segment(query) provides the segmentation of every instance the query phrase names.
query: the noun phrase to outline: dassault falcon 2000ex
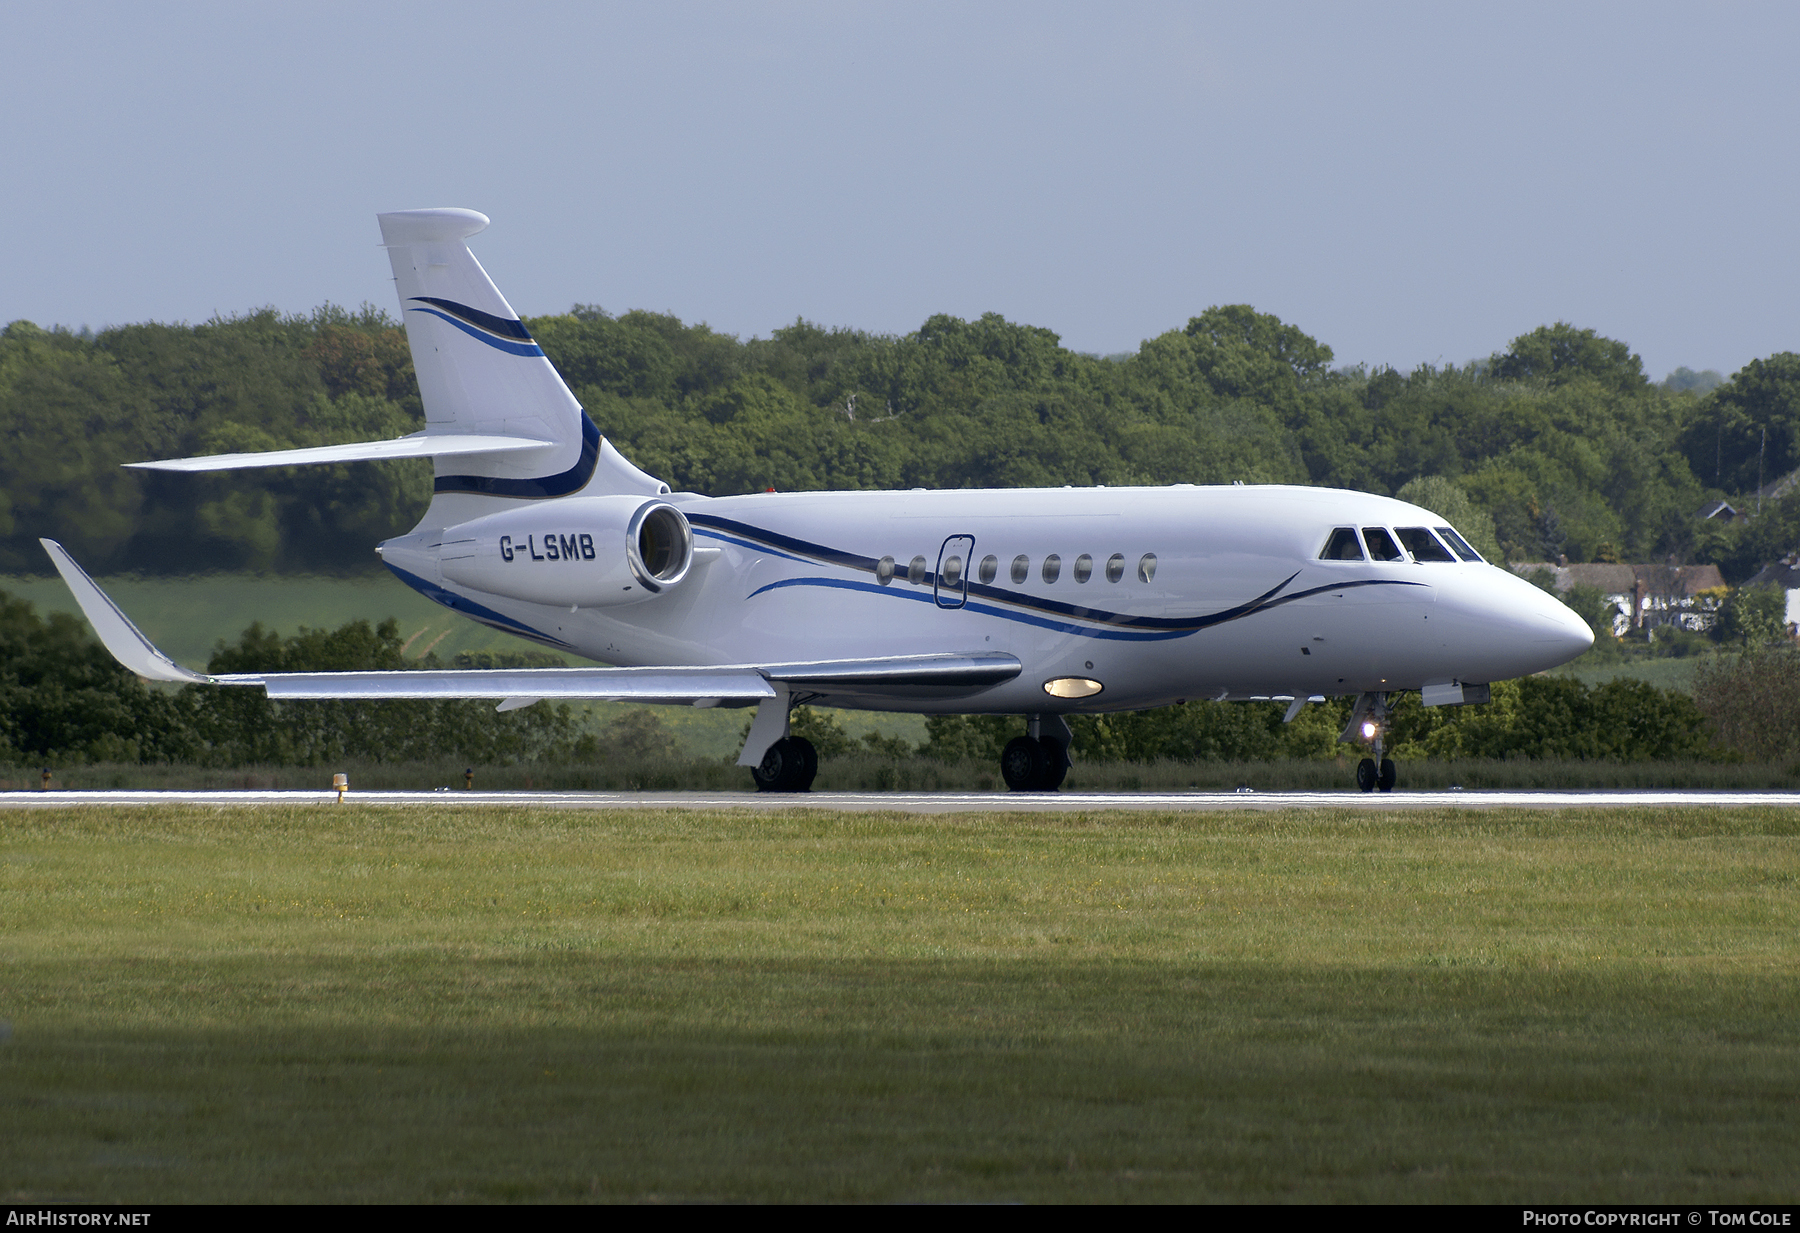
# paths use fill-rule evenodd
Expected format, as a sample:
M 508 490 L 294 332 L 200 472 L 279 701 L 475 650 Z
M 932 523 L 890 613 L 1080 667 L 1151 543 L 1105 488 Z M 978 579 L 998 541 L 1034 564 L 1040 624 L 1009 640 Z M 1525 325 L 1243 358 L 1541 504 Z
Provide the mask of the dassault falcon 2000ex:
M 1427 706 L 1486 702 L 1489 684 L 1567 662 L 1592 644 L 1588 625 L 1549 595 L 1480 557 L 1444 518 L 1402 501 L 1345 491 L 1279 486 L 774 493 L 719 497 L 675 492 L 625 459 L 601 434 L 466 245 L 489 221 L 468 209 L 429 209 L 379 215 L 425 409 L 425 429 L 397 440 L 132 464 L 178 472 L 429 456 L 435 465 L 434 496 L 420 524 L 376 549 L 399 580 L 472 620 L 615 667 L 205 676 L 175 664 L 153 646 L 56 543 L 44 544 L 106 646 L 130 669 L 147 679 L 261 687 L 273 698 L 496 698 L 504 711 L 552 698 L 757 708 L 740 759 L 765 791 L 805 791 L 818 768 L 812 745 L 789 733 L 790 708 L 803 702 L 875 710 L 1024 716 L 1026 731 L 1004 748 L 1002 774 L 1013 790 L 1054 790 L 1069 767 L 1067 714 L 1157 707 L 1189 700 L 1282 699 L 1292 720 L 1309 701 L 1356 696 L 1344 739 L 1370 745 L 1356 776 L 1363 791 L 1395 784 L 1382 736 L 1391 694 L 1419 689 Z

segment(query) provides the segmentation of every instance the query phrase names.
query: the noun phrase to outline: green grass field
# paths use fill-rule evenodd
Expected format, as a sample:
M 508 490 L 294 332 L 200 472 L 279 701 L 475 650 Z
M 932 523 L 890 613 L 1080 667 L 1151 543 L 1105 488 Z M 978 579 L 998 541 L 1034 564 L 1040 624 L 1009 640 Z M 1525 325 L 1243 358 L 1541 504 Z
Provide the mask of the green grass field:
M 8 1202 L 782 1200 L 1794 1201 L 1800 1194 L 1800 846 L 1796 810 L 923 816 L 344 807 L 13 810 L 0 815 L 0 1091 L 7 1113 L 0 1177 Z

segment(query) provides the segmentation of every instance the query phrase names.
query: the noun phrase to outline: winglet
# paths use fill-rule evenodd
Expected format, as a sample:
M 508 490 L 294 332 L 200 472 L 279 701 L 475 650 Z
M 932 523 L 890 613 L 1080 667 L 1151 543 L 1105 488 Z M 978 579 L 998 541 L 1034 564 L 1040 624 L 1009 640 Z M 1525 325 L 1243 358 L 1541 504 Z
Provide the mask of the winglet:
M 82 569 L 60 544 L 48 539 L 40 540 L 86 617 L 110 653 L 125 667 L 139 676 L 155 680 L 191 683 L 210 683 L 212 678 L 181 667 L 159 651 Z

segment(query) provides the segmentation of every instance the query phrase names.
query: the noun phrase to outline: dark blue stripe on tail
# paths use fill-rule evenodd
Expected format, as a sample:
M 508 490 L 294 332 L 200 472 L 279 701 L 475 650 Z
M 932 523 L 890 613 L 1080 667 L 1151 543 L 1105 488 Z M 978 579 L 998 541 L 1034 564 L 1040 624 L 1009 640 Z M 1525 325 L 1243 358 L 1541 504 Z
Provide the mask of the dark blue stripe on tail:
M 416 302 L 430 304 L 453 316 L 492 333 L 528 342 L 534 341 L 520 320 L 502 318 L 460 303 L 436 297 L 411 297 Z
M 438 475 L 434 481 L 434 493 L 468 493 L 525 499 L 539 499 L 565 496 L 583 489 L 591 480 L 597 466 L 601 437 L 598 428 L 584 410 L 581 414 L 582 448 L 575 465 L 561 474 L 529 479 L 512 479 L 473 475 Z

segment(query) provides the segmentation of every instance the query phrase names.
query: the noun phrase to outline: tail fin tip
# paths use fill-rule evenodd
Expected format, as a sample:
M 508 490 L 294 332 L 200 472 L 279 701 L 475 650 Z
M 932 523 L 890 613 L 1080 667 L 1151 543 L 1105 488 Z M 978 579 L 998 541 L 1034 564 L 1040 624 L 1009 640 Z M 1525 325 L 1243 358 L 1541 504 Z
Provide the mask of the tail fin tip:
M 460 208 L 440 207 L 377 214 L 385 247 L 400 247 L 417 244 L 452 243 L 464 240 L 486 229 L 491 224 L 488 217 L 476 211 Z

